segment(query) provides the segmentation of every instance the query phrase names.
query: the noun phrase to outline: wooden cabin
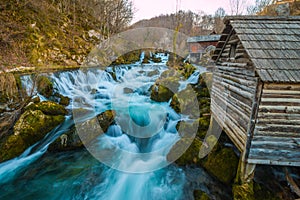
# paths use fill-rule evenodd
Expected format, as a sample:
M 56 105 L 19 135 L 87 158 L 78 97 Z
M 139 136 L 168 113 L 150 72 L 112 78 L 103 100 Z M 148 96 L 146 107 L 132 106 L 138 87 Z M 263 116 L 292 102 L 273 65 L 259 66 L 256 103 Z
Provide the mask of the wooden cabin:
M 242 160 L 245 165 L 251 166 L 253 172 L 256 164 L 292 166 L 300 166 L 300 17 L 237 16 L 239 17 L 229 17 L 224 19 L 225 27 L 216 48 L 213 58 L 216 64 L 216 68 L 214 72 L 211 96 L 212 101 L 211 108 L 213 118 L 223 129 L 242 154 Z
M 197 62 L 201 59 L 202 55 L 205 51 L 206 48 L 210 46 L 216 46 L 221 36 L 222 35 L 203 35 L 201 36 L 189 37 L 187 40 L 188 45 L 189 47 L 189 51 L 190 61 L 193 62 Z

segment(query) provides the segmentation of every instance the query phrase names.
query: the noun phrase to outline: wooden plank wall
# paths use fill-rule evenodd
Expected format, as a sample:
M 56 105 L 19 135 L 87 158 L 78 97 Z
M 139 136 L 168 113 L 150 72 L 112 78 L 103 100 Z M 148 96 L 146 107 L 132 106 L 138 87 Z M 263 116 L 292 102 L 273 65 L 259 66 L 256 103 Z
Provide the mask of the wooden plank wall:
M 211 95 L 212 99 L 211 105 L 211 109 L 213 116 L 219 124 L 225 131 L 230 138 L 239 149 L 240 151 L 244 151 L 247 141 L 247 130 L 249 125 L 253 102 L 256 93 L 257 79 L 254 69 L 249 59 L 243 46 L 235 34 L 233 34 L 227 42 L 217 63 L 217 67 L 213 75 L 213 83 Z M 230 58 L 230 49 L 232 44 L 236 44 L 236 52 L 234 58 Z
M 300 84 L 278 84 L 272 83 L 269 84 L 265 83 L 264 85 L 255 128 L 248 159 L 248 163 L 264 164 L 281 165 L 300 166 Z

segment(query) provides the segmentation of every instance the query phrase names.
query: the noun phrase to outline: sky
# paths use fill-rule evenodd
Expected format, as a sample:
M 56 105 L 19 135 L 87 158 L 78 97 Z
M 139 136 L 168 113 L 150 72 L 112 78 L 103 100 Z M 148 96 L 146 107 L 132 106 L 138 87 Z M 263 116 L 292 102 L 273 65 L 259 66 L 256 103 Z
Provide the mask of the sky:
M 208 14 L 214 14 L 216 10 L 220 7 L 224 8 L 227 14 L 230 14 L 230 6 L 229 1 L 231 0 L 132 0 L 136 11 L 133 19 L 133 23 L 138 21 L 142 19 L 149 19 L 153 17 L 158 16 L 161 14 L 166 14 L 175 13 L 176 11 L 176 6 L 178 1 L 178 10 L 190 10 L 194 12 L 198 12 L 202 10 L 203 11 Z M 253 4 L 255 0 L 246 0 L 248 5 L 249 5 Z

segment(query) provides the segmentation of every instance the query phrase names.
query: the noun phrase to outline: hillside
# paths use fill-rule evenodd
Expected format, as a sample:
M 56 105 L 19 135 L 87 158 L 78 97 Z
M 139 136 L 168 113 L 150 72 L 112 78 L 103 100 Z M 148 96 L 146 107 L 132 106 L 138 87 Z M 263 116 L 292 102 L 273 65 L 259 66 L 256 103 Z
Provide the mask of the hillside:
M 84 58 L 95 44 L 112 32 L 114 26 L 112 17 L 113 12 L 109 12 L 109 16 L 101 16 L 101 9 L 113 10 L 114 4 L 104 6 L 101 3 L 91 0 L 84 1 L 80 0 L 63 0 L 65 1 L 49 0 L 38 1 L 30 0 L 2 0 L 0 3 L 0 69 L 4 69 L 22 66 L 48 66 L 53 65 L 76 66 L 82 63 Z M 125 25 L 132 16 L 131 7 L 128 11 L 128 19 L 123 20 Z M 109 24 L 105 21 L 108 17 L 112 19 Z M 125 3 L 120 6 L 128 6 L 128 1 L 124 0 Z M 124 24 L 120 24 L 117 28 L 122 28 Z M 102 1 L 104 2 L 113 3 L 113 1 Z M 118 22 L 116 18 L 115 23 Z
M 206 15 L 204 12 L 200 13 L 194 13 L 190 11 L 179 11 L 178 13 L 162 15 L 154 17 L 150 19 L 147 19 L 141 20 L 132 25 L 130 28 L 153 27 L 160 27 L 167 28 L 173 30 L 179 30 L 180 32 L 190 36 L 201 35 L 205 35 L 210 33 L 214 31 L 218 19 L 217 19 L 211 15 Z

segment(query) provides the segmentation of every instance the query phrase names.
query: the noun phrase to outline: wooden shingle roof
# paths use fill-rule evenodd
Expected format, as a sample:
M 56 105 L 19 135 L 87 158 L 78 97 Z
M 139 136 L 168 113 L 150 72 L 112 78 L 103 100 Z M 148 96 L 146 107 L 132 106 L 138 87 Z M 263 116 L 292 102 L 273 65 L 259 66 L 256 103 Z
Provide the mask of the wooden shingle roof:
M 252 16 L 238 16 L 236 17 L 227 17 L 224 21 L 227 26 L 224 31 L 228 31 L 233 28 L 253 63 L 258 74 L 264 82 L 277 82 L 300 83 L 300 16 L 280 17 Z M 224 45 L 224 41 L 223 42 L 219 45 Z M 215 53 L 221 53 L 220 51 Z

